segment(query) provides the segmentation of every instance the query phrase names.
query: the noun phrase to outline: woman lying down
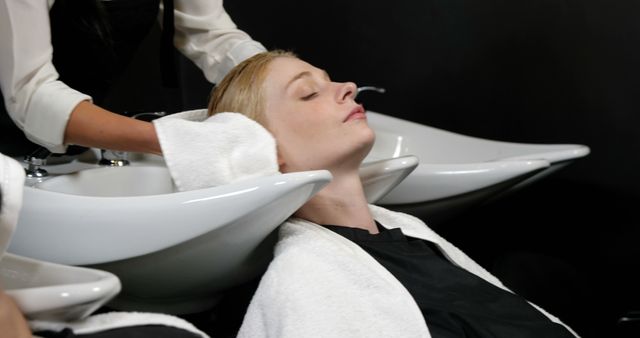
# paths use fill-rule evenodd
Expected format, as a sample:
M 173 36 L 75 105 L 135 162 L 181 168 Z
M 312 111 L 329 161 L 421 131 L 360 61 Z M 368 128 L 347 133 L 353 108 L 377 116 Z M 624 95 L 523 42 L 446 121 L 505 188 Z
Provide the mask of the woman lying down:
M 374 131 L 368 126 L 364 108 L 355 102 L 356 87 L 354 83 L 333 83 L 327 73 L 286 52 L 274 51 L 256 55 L 234 68 L 214 91 L 208 113 L 240 112 L 257 121 L 273 134 L 277 144 L 278 164 L 282 173 L 323 169 L 330 170 L 333 181 L 305 204 L 280 227 L 274 258 L 262 279 L 248 309 L 239 332 L 239 337 L 465 337 L 544 338 L 577 336 L 571 329 L 549 314 L 506 289 L 500 281 L 416 218 L 367 204 L 358 169 L 374 142 Z

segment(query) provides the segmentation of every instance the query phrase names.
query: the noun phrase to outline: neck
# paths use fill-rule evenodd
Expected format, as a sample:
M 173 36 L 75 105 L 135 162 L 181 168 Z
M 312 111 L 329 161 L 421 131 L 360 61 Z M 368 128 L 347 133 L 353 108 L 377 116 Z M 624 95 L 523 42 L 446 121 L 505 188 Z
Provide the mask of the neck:
M 334 178 L 331 183 L 324 188 L 296 212 L 295 216 L 305 219 L 318 224 L 334 225 L 358 228 L 364 229 L 373 234 L 379 233 L 377 227 L 370 212 L 359 175 L 357 170 L 348 173 L 334 174 Z

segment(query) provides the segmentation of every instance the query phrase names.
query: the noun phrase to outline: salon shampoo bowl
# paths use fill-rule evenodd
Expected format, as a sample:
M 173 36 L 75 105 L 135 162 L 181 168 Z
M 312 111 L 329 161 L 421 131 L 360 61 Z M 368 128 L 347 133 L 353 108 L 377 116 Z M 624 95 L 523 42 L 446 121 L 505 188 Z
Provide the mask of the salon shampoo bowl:
M 374 112 L 367 112 L 368 122 L 376 134 L 376 141 L 365 163 L 383 158 L 392 158 L 414 155 L 419 158 L 420 164 L 411 174 L 381 199 L 377 203 L 398 210 L 413 213 L 420 217 L 431 218 L 445 217 L 461 207 L 466 207 L 514 191 L 532 183 L 579 158 L 586 156 L 590 151 L 587 146 L 575 144 L 531 144 L 496 141 L 467 136 L 423 125 Z
M 174 313 L 189 313 L 201 311 L 214 305 L 220 292 L 258 276 L 266 267 L 271 258 L 275 238 L 273 230 L 332 179 L 329 171 L 310 171 L 255 178 L 229 185 L 176 193 L 166 166 L 130 166 L 128 167 L 87 169 L 71 174 L 56 176 L 32 186 L 25 186 L 24 203 L 17 228 L 8 251 L 14 254 L 62 264 L 90 267 L 110 272 L 118 276 L 122 284 L 122 293 L 108 305 L 117 309 Z
M 111 273 L 95 269 L 57 264 L 6 253 L 0 258 L 0 283 L 6 292 L 16 303 L 20 310 L 28 319 L 37 320 L 70 321 L 78 320 L 88 316 L 118 294 L 121 288 L 120 280 Z

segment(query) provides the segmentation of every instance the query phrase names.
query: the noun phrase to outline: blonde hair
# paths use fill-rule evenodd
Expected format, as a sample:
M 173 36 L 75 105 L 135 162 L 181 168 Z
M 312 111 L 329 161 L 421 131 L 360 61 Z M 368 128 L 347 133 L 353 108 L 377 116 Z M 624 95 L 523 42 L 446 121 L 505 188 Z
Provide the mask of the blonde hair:
M 245 60 L 233 68 L 215 88 L 212 92 L 208 107 L 208 116 L 221 112 L 236 112 L 241 113 L 265 126 L 264 109 L 263 84 L 267 73 L 268 65 L 275 59 L 281 57 L 291 57 L 296 58 L 297 56 L 291 52 L 280 50 L 274 50 L 257 54 Z

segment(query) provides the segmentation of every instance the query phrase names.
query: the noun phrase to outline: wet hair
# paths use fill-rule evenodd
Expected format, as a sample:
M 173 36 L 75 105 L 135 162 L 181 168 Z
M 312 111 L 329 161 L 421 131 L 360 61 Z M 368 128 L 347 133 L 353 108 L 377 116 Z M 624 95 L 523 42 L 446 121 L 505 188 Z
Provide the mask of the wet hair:
M 274 50 L 257 54 L 245 60 L 233 68 L 215 88 L 212 92 L 208 108 L 208 112 L 209 116 L 221 112 L 237 112 L 245 115 L 261 124 L 265 125 L 264 110 L 263 84 L 266 76 L 269 64 L 276 58 L 285 57 L 297 58 L 294 53 L 282 50 Z

